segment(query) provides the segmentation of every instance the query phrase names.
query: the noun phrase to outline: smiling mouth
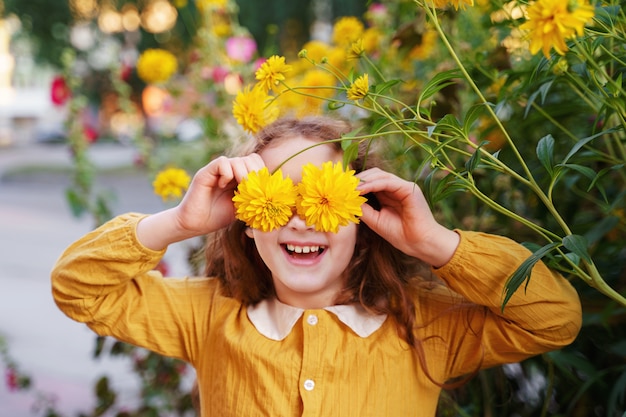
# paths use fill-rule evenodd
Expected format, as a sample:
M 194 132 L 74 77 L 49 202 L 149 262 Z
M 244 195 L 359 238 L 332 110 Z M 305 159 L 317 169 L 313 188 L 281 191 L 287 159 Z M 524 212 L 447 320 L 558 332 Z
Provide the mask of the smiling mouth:
M 324 246 L 313 245 L 309 246 L 299 246 L 291 244 L 283 245 L 287 253 L 292 256 L 297 257 L 316 257 L 320 255 L 325 250 Z

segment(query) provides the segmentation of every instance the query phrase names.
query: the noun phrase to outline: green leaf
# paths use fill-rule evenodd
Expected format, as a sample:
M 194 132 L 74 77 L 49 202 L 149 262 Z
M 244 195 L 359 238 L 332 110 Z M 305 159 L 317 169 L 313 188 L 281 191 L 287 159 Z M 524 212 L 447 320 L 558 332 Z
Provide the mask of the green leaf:
M 465 165 L 466 170 L 470 173 L 472 173 L 476 168 L 479 164 L 481 160 L 481 148 L 490 142 L 488 141 L 482 141 L 477 148 Z
M 358 156 L 359 146 L 359 142 L 354 140 L 345 140 L 340 143 L 344 149 L 343 158 L 343 167 L 347 167 L 354 161 L 355 161 Z M 344 148 L 345 144 L 349 142 L 348 146 Z
M 80 196 L 78 194 L 75 190 L 71 189 L 66 189 L 66 197 L 70 207 L 71 212 L 75 217 L 79 217 L 85 213 L 87 208 L 84 199 Z
M 606 173 L 610 172 L 609 171 L 621 169 L 624 167 L 624 164 L 618 164 L 620 165 L 616 165 L 609 167 L 605 168 L 598 172 L 596 176 L 592 181 L 590 185 L 586 191 L 590 191 Z M 598 185 L 597 187 L 601 190 L 604 190 Z
M 552 85 L 552 81 L 548 81 L 540 86 L 539 89 L 529 96 L 529 98 L 526 104 L 526 108 L 525 110 L 524 117 L 525 119 L 532 108 L 532 105 L 536 100 L 538 96 L 541 96 L 541 104 L 543 104 Z
M 615 132 L 617 129 L 612 128 L 595 134 L 591 136 L 582 139 L 577 142 L 572 148 L 561 163 L 566 164 L 570 158 L 574 155 L 584 146 L 594 139 L 601 136 Z
M 503 301 L 501 307 L 502 311 L 503 311 L 507 303 L 518 288 L 526 281 L 526 286 L 530 280 L 532 269 L 535 265 L 538 262 L 545 256 L 557 247 L 562 244 L 558 242 L 552 242 L 542 247 L 536 251 L 520 265 L 514 273 L 507 280 L 503 293 Z
M 465 191 L 466 189 L 462 182 L 456 179 L 452 179 L 453 175 L 449 175 L 441 179 L 435 177 L 439 170 L 435 169 L 427 176 L 424 182 L 424 192 L 427 199 L 431 205 L 433 205 L 454 193 L 461 191 Z
M 450 85 L 454 84 L 454 79 L 461 76 L 460 70 L 455 69 L 451 70 L 440 72 L 427 83 L 419 96 L 418 103 L 423 101 L 433 96 L 438 92 L 444 88 Z
M 461 126 L 459 122 L 455 116 L 451 114 L 447 114 L 437 122 L 437 128 L 442 131 L 448 130 L 456 133 L 462 136 L 463 132 Z
M 592 261 L 591 257 L 587 250 L 587 240 L 584 236 L 578 235 L 568 235 L 563 238 L 562 242 L 564 247 L 589 263 L 593 262 Z
M 485 107 L 482 103 L 477 105 L 472 105 L 466 113 L 463 122 L 463 129 L 467 137 L 474 123 L 478 118 L 484 111 Z
M 569 169 L 574 170 L 582 174 L 586 177 L 592 180 L 596 177 L 596 172 L 592 169 L 581 165 L 575 164 L 559 164 L 556 166 L 560 166 Z
M 373 92 L 376 94 L 382 95 L 383 94 L 388 90 L 394 86 L 402 82 L 402 81 L 398 79 L 394 79 L 389 81 L 388 81 L 381 84 L 377 84 L 373 86 L 372 87 Z
M 546 170 L 553 176 L 554 172 L 553 166 L 554 142 L 554 138 L 549 134 L 539 140 L 536 151 L 538 158 Z

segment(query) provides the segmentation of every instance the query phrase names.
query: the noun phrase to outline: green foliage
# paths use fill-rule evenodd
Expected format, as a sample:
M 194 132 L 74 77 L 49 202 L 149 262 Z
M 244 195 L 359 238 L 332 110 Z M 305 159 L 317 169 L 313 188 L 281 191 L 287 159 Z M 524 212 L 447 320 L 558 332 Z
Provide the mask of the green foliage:
M 19 17 L 22 23 L 24 32 L 29 34 L 31 39 L 35 42 L 35 57 L 39 63 L 48 63 L 58 67 L 62 66 L 60 58 L 64 49 L 68 46 L 70 26 L 73 20 L 68 1 L 26 0 L 4 0 L 4 9 L 5 15 L 14 14 Z

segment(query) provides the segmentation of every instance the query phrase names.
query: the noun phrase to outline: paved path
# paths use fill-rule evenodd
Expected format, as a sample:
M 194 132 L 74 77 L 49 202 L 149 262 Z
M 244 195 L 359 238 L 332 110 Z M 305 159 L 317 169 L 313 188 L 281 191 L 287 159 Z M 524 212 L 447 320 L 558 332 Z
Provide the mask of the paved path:
M 122 402 L 131 402 L 138 386 L 127 359 L 92 360 L 95 337 L 86 327 L 67 318 L 55 307 L 50 294 L 49 272 L 56 259 L 66 246 L 91 229 L 93 225 L 90 218 L 77 219 L 72 216 L 63 194 L 69 183 L 68 175 L 58 172 L 58 167 L 68 166 L 70 159 L 65 147 L 61 145 L 38 145 L 29 147 L 0 148 L 0 333 L 8 342 L 10 353 L 24 372 L 32 376 L 36 390 L 54 395 L 58 410 L 68 417 L 74 417 L 94 404 L 93 383 L 103 374 L 109 375 L 115 388 L 121 390 Z M 117 198 L 111 205 L 116 214 L 128 211 L 153 212 L 163 208 L 162 201 L 152 193 L 149 181 L 142 173 L 131 175 L 106 175 L 97 182 L 98 189 L 111 190 Z M 35 399 L 32 391 L 14 393 L 8 392 L 4 379 L 4 370 L 0 363 L 0 417 L 31 417 L 35 415 L 32 410 Z M 92 148 L 92 159 L 99 167 L 108 168 L 132 165 L 134 153 L 131 149 L 118 145 L 99 145 Z M 181 251 L 186 249 L 185 242 L 171 248 L 166 256 L 172 272 L 177 275 L 187 273 Z M 28 174 L 24 167 L 43 167 L 56 167 L 46 174 Z

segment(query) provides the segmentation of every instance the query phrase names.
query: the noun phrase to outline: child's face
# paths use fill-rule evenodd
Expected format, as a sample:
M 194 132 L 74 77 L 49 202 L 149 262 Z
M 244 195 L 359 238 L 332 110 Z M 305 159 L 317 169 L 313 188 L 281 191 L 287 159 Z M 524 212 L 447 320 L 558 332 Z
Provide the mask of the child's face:
M 338 294 L 345 286 L 344 272 L 352 257 L 356 241 L 357 225 L 353 223 L 339 228 L 338 233 L 315 231 L 314 226 L 307 226 L 304 220 L 295 213 L 285 226 L 266 233 L 256 229 L 250 229 L 248 235 L 254 238 L 258 252 L 272 273 L 274 284 L 278 298 L 281 302 L 301 308 L 321 308 L 333 304 Z M 297 184 L 301 179 L 302 166 L 310 162 L 319 167 L 326 161 L 340 162 L 343 155 L 330 145 L 320 145 L 306 151 L 285 163 L 281 168 L 284 176 L 288 176 Z M 264 149 L 260 154 L 269 170 L 273 170 L 286 159 L 301 150 L 319 142 L 299 137 L 294 137 L 280 142 Z

